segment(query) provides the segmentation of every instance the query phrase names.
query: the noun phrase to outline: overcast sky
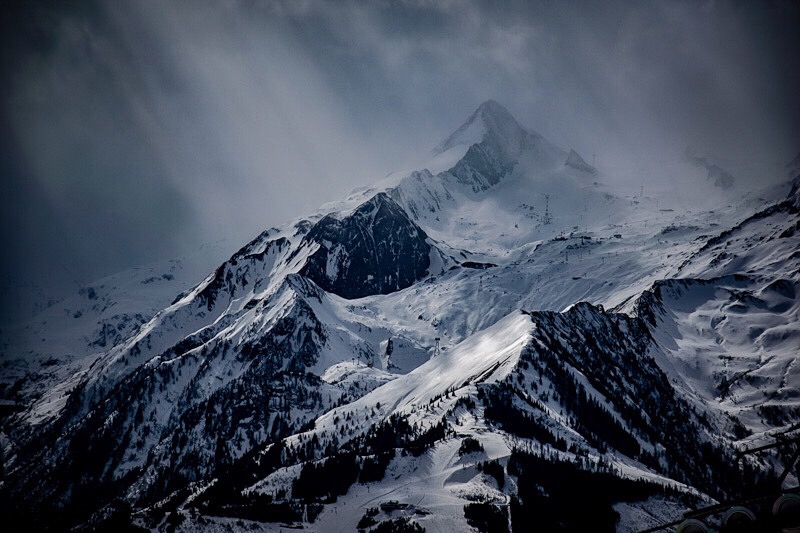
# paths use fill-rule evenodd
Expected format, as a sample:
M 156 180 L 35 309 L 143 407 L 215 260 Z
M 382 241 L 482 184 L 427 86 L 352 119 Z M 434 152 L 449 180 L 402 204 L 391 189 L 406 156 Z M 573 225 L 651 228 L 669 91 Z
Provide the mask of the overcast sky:
M 135 1 L 121 2 L 33 2 L 25 0 L 3 7 L 0 136 L 3 284 L 12 286 L 27 278 L 60 283 L 68 271 L 80 282 L 153 260 L 171 257 L 226 236 L 232 250 L 261 230 L 299 216 L 405 165 L 440 142 L 488 97 L 501 102 L 524 124 L 563 147 L 598 156 L 599 163 L 660 161 L 678 156 L 687 146 L 737 165 L 755 162 L 778 169 L 800 151 L 799 10 L 797 2 L 484 2 L 436 1 L 382 2 Z

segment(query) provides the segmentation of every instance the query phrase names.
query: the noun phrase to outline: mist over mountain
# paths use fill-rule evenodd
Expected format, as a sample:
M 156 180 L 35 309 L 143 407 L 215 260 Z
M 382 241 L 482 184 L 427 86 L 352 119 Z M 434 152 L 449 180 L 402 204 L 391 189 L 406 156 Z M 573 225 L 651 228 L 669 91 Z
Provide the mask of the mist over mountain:
M 214 2 L 136 0 L 123 3 L 8 0 L 0 24 L 0 70 L 5 81 L 0 88 L 0 247 L 9 258 L 0 268 L 0 316 L 14 320 L 16 308 L 31 309 L 69 294 L 62 288 L 79 286 L 126 269 L 194 254 L 199 247 L 225 239 L 227 255 L 264 228 L 283 224 L 397 169 L 419 169 L 429 150 L 468 118 L 480 102 L 494 97 L 522 124 L 635 190 L 668 189 L 685 202 L 717 194 L 706 190 L 706 173 L 681 161 L 687 144 L 736 178 L 737 188 L 747 192 L 785 179 L 784 167 L 800 147 L 797 9 L 791 2 L 605 2 L 589 5 L 531 1 L 498 6 L 486 1 L 377 3 L 312 1 Z M 222 254 L 201 264 L 207 270 L 223 258 Z

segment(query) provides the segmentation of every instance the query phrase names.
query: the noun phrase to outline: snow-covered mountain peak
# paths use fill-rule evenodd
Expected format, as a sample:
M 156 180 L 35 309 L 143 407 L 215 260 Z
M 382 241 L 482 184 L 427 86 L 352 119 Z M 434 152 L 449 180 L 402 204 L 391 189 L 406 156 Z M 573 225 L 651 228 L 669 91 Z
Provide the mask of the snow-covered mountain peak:
M 436 148 L 435 153 L 442 153 L 460 145 L 469 146 L 485 141 L 490 140 L 506 150 L 512 151 L 521 147 L 528 133 L 503 106 L 493 100 L 488 100 L 479 106 L 461 126 Z
M 539 173 L 550 170 L 562 164 L 567 156 L 566 152 L 551 143 L 538 133 L 523 128 L 505 108 L 492 99 L 480 105 L 467 121 L 434 150 L 434 160 L 456 162 L 445 171 L 457 182 L 470 188 L 476 193 L 480 193 L 496 186 L 519 165 L 524 167 L 524 173 Z

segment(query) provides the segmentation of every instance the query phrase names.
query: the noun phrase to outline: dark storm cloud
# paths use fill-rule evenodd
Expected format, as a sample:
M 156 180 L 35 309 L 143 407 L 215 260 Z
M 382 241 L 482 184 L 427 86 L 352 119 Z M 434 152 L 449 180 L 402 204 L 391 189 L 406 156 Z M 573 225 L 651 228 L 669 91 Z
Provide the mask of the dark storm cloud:
M 22 10 L 17 21 L 6 21 L 17 34 L 5 42 L 3 68 L 10 83 L 3 89 L 4 173 L 4 249 L 19 262 L 4 265 L 6 280 L 75 277 L 82 283 L 105 273 L 177 253 L 226 235 L 240 241 L 330 199 L 326 191 L 341 195 L 358 182 L 347 173 L 372 175 L 380 168 L 366 146 L 357 147 L 349 127 L 314 71 L 307 68 L 302 54 L 272 27 L 269 18 L 248 18 L 250 13 L 236 5 L 141 3 L 84 5 L 80 11 L 34 3 L 32 11 Z
M 668 157 L 690 145 L 722 157 L 783 158 L 797 148 L 798 128 L 796 31 L 797 9 L 789 4 L 674 2 L 567 3 L 535 2 L 505 3 L 420 2 L 379 8 L 318 4 L 293 16 L 314 27 L 306 33 L 325 37 L 307 40 L 317 64 L 350 101 L 349 106 L 367 128 L 384 109 L 389 115 L 401 110 L 419 127 L 444 134 L 475 106 L 475 102 L 491 97 L 503 102 L 524 122 L 562 144 L 573 144 L 580 149 L 629 157 L 638 153 Z
M 3 265 L 6 280 L 28 273 L 51 277 L 69 270 L 82 282 L 108 272 L 189 249 L 204 241 L 230 235 L 236 242 L 343 195 L 350 188 L 373 181 L 433 147 L 486 98 L 498 99 L 522 122 L 565 147 L 573 147 L 609 165 L 655 165 L 678 156 L 687 146 L 737 165 L 773 169 L 792 158 L 800 146 L 797 43 L 798 10 L 792 2 L 470 2 L 446 1 L 390 2 L 244 1 L 208 2 L 146 2 L 22 3 L 6 9 L 3 22 L 2 94 L 3 249 L 16 259 Z M 750 169 L 742 175 L 768 179 Z

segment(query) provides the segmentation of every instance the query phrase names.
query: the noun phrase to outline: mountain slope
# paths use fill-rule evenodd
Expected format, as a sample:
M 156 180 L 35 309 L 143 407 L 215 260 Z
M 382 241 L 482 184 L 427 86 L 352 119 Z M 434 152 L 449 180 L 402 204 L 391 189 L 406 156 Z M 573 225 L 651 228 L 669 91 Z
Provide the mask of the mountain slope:
M 3 503 L 8 512 L 31 512 L 39 527 L 96 526 L 136 508 L 139 524 L 164 528 L 184 519 L 186 530 L 223 527 L 228 519 L 254 518 L 267 528 L 292 521 L 311 529 L 350 531 L 408 518 L 431 530 L 482 528 L 492 519 L 519 529 L 527 516 L 548 509 L 555 528 L 570 496 L 554 480 L 560 477 L 592 486 L 604 495 L 595 506 L 606 527 L 636 527 L 699 503 L 742 495 L 768 481 L 780 457 L 764 455 L 734 467 L 733 448 L 775 432 L 792 432 L 800 415 L 795 393 L 797 380 L 798 185 L 777 204 L 722 203 L 709 212 L 659 206 L 659 199 L 625 192 L 609 176 L 520 126 L 502 106 L 489 100 L 436 149 L 430 168 L 396 174 L 300 220 L 263 232 L 190 289 L 98 351 L 80 371 L 58 364 L 60 402 L 40 418 L 42 400 L 5 420 Z M 6 397 L 23 403 L 31 399 L 10 386 Z

